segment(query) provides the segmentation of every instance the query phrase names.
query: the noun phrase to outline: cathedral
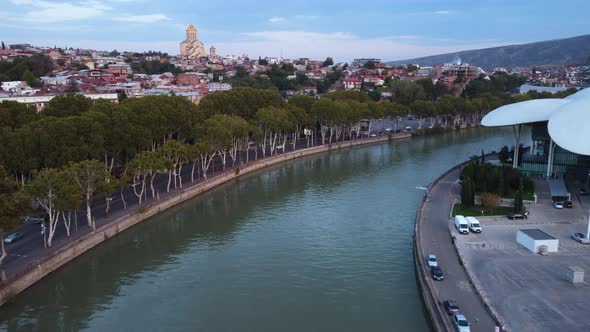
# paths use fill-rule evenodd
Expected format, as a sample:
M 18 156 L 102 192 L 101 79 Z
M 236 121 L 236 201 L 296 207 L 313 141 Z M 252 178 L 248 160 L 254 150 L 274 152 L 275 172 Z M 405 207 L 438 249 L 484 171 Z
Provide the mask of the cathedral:
M 182 57 L 191 58 L 195 58 L 208 57 L 205 51 L 204 44 L 198 39 L 197 35 L 197 31 L 196 27 L 191 23 L 186 30 L 186 39 L 180 45 L 180 53 Z

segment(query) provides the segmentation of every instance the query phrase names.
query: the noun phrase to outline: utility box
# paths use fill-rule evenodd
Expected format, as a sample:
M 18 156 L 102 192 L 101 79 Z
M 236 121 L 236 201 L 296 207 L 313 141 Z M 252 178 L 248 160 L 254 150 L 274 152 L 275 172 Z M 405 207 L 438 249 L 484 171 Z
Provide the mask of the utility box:
M 546 250 L 543 251 L 549 253 L 554 252 L 558 252 L 558 240 L 552 236 L 546 233 L 539 229 L 526 229 L 522 230 L 518 230 L 516 238 L 517 242 L 526 248 L 535 253 L 540 253 L 540 246 L 546 246 Z
M 578 266 L 569 266 L 569 277 L 574 285 L 584 283 L 584 269 Z

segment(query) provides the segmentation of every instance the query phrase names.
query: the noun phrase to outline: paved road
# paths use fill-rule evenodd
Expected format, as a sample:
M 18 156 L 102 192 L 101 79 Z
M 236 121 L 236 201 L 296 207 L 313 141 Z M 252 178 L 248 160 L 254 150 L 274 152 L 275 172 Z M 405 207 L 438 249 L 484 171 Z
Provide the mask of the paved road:
M 459 263 L 459 259 L 451 239 L 449 229 L 450 221 L 449 217 L 452 201 L 455 195 L 459 195 L 458 177 L 461 170 L 457 169 L 447 175 L 430 190 L 430 202 L 425 204 L 423 212 L 422 229 L 422 242 L 425 255 L 433 254 L 437 256 L 439 265 L 445 274 L 444 281 L 434 281 L 434 296 L 438 298 L 440 302 L 450 299 L 456 300 L 462 312 L 470 323 L 472 332 L 486 331 L 493 332 L 496 326 L 493 318 L 489 313 L 471 285 L 464 269 Z M 462 236 L 455 233 L 456 236 Z
M 1 266 L 6 282 L 21 275 L 37 265 L 42 259 L 71 242 L 76 240 L 89 233 L 90 229 L 86 224 L 85 207 L 76 213 L 78 228 L 76 232 L 76 225 L 72 225 L 71 234 L 68 238 L 63 223 L 59 222 L 53 240 L 53 248 L 44 248 L 43 238 L 41 234 L 41 224 L 29 224 L 21 226 L 18 230 L 24 233 L 23 239 L 7 246 L 8 255 Z M 96 197 L 92 206 L 92 211 L 97 228 L 112 222 L 118 218 L 138 207 L 138 199 L 130 186 L 122 193 L 127 205 L 127 210 L 124 210 L 121 196 L 118 192 L 112 195 L 109 215 L 105 213 L 106 203 L 104 197 Z M 176 193 L 173 185 L 170 193 L 166 193 L 168 178 L 167 174 L 156 175 L 154 185 L 161 199 Z M 370 136 L 386 134 L 386 128 L 396 128 L 393 122 L 389 117 L 379 121 L 375 121 L 372 126 Z M 207 172 L 209 179 L 220 174 L 222 172 L 213 170 L 222 168 L 221 161 L 217 157 Z M 185 186 L 190 184 L 192 164 L 183 166 L 182 173 L 182 178 Z M 398 123 L 397 128 L 411 127 L 413 131 L 418 125 L 417 120 L 410 120 L 406 117 Z M 153 201 L 148 183 L 145 194 L 145 203 Z M 296 149 L 299 150 L 308 147 L 305 139 L 297 142 Z M 245 152 L 237 158 L 236 167 L 246 161 Z M 249 160 L 253 161 L 255 157 L 255 150 L 249 150 Z M 293 151 L 292 144 L 286 144 L 285 152 Z M 232 164 L 228 156 L 226 166 L 229 171 L 234 171 L 230 168 Z M 321 137 L 318 133 L 316 137 L 316 145 L 321 145 Z M 262 159 L 262 152 L 259 148 L 258 159 Z M 203 181 L 200 177 L 195 183 Z M 269 149 L 265 156 L 269 157 Z M 279 153 L 283 153 L 282 148 Z

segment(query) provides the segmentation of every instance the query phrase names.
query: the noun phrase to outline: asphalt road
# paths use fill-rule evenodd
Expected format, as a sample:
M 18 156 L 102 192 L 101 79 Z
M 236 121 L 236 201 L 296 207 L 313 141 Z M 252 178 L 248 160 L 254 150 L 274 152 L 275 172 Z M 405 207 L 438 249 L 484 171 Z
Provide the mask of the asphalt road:
M 75 241 L 91 231 L 86 222 L 85 205 L 76 213 L 77 221 L 77 226 L 72 222 L 70 237 L 67 237 L 65 227 L 61 221 L 59 222 L 53 240 L 52 248 L 45 248 L 40 224 L 25 224 L 17 229 L 24 234 L 22 239 L 6 246 L 8 254 L 2 264 L 2 271 L 6 282 L 36 267 L 39 262 L 71 241 Z M 138 199 L 130 186 L 122 193 L 127 205 L 127 210 L 122 209 L 124 205 L 119 192 L 112 195 L 109 214 L 105 214 L 106 202 L 104 196 L 96 197 L 92 205 L 92 211 L 95 222 L 97 228 L 112 222 L 121 216 L 138 207 Z M 372 123 L 370 136 L 387 134 L 386 128 L 394 130 L 395 126 L 393 119 L 386 118 Z M 156 175 L 154 185 L 161 198 L 176 194 L 172 184 L 170 193 L 166 193 L 168 178 L 167 174 Z M 405 117 L 396 125 L 401 131 L 412 132 L 418 127 L 418 121 Z M 183 166 L 182 177 L 184 186 L 190 185 L 192 163 Z M 208 171 L 208 177 L 212 178 L 222 172 L 213 170 L 222 168 L 220 159 L 216 157 Z M 153 200 L 148 182 L 143 202 L 149 202 Z M 299 150 L 307 147 L 307 141 L 301 140 L 296 143 L 296 149 Z M 236 167 L 246 160 L 244 153 L 236 162 Z M 255 150 L 249 150 L 249 160 L 254 160 Z M 286 144 L 285 152 L 293 151 L 292 144 Z M 316 140 L 316 145 L 321 145 L 321 137 L 318 133 Z M 225 166 L 231 169 L 232 162 L 228 158 Z M 431 121 L 426 120 L 422 127 L 427 127 Z M 258 159 L 262 159 L 262 151 L 258 150 Z M 204 181 L 200 177 L 194 183 Z M 410 126 L 412 130 L 403 130 Z M 283 153 L 281 148 L 279 154 Z M 269 153 L 267 149 L 267 158 Z
M 435 298 L 438 298 L 440 306 L 444 300 L 455 300 L 470 324 L 472 332 L 485 331 L 494 331 L 496 325 L 494 319 L 487 310 L 469 281 L 466 271 L 460 263 L 458 255 L 452 242 L 449 227 L 451 222 L 449 218 L 452 202 L 455 196 L 460 196 L 460 187 L 457 181 L 461 170 L 457 169 L 447 175 L 432 188 L 430 188 L 430 202 L 424 204 L 422 227 L 422 242 L 425 255 L 432 254 L 437 256 L 438 263 L 445 275 L 443 281 L 435 281 L 433 291 Z M 470 235 L 460 235 L 453 229 L 451 233 L 457 237 Z M 450 321 L 453 316 L 449 316 Z

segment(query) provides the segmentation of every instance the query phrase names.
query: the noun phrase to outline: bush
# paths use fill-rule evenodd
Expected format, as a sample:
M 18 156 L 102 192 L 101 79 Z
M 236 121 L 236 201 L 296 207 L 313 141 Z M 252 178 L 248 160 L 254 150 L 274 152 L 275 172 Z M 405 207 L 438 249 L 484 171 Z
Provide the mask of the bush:
M 480 196 L 480 200 L 483 207 L 490 210 L 496 209 L 498 206 L 501 198 L 499 195 L 491 193 L 482 193 Z

